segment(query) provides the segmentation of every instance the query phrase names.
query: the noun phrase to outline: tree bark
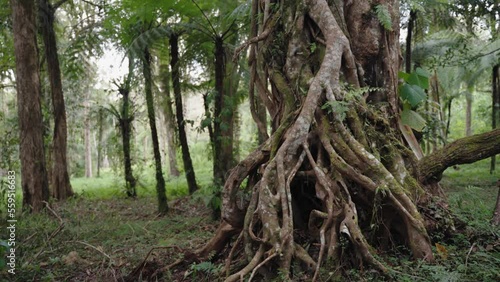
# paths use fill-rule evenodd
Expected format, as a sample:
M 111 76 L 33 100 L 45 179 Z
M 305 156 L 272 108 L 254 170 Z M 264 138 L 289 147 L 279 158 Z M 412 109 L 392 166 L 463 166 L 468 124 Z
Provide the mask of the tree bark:
M 54 130 L 52 148 L 52 170 L 50 183 L 52 186 L 51 192 L 53 197 L 60 200 L 63 200 L 73 195 L 68 172 L 67 157 L 67 127 L 65 107 L 64 96 L 62 88 L 61 75 L 59 60 L 57 52 L 57 45 L 54 27 L 55 8 L 51 6 L 48 0 L 39 0 L 39 15 L 45 50 L 45 55 L 47 62 L 47 66 L 51 88 L 52 100 L 54 119 Z
M 35 1 L 17 0 L 11 0 L 14 46 L 14 50 L 16 61 L 16 82 L 20 137 L 21 183 L 23 194 L 23 207 L 27 210 L 34 212 L 38 212 L 44 208 L 43 201 L 48 201 L 49 195 L 47 175 L 44 152 L 42 115 L 41 111 L 40 96 L 40 85 L 38 55 L 37 42 L 36 43 Z
M 218 36 L 215 39 L 215 86 L 214 109 L 213 141 L 214 159 L 213 163 L 214 185 L 218 186 L 222 186 L 225 181 L 227 172 L 234 166 L 233 147 L 233 123 L 235 107 L 231 100 L 233 92 L 224 85 L 227 83 L 226 66 L 228 59 L 225 54 L 224 41 L 222 37 Z
M 427 156 L 418 162 L 419 178 L 421 183 L 437 182 L 441 179 L 442 173 L 445 169 L 454 165 L 461 164 L 472 163 L 482 159 L 484 159 L 496 154 L 500 153 L 500 128 L 492 131 L 463 138 L 451 143 Z
M 158 135 L 156 125 L 156 121 L 152 88 L 153 80 L 152 82 L 151 67 L 151 55 L 146 47 L 144 53 L 143 70 L 143 74 L 145 81 L 145 89 L 147 108 L 148 116 L 151 132 L 154 159 L 155 163 L 156 189 L 157 193 L 158 205 L 158 210 L 161 215 L 168 213 L 168 205 L 167 201 L 165 185 L 165 181 L 163 175 L 162 165 L 161 160 L 161 156 L 158 139 Z
M 185 124 L 183 110 L 182 98 L 180 81 L 179 62 L 179 56 L 178 45 L 179 35 L 174 34 L 169 37 L 171 57 L 171 71 L 173 88 L 174 92 L 176 113 L 176 118 L 179 135 L 179 139 L 181 147 L 185 173 L 188 185 L 189 193 L 191 194 L 195 192 L 198 188 L 196 181 L 195 172 L 192 163 L 185 128 Z

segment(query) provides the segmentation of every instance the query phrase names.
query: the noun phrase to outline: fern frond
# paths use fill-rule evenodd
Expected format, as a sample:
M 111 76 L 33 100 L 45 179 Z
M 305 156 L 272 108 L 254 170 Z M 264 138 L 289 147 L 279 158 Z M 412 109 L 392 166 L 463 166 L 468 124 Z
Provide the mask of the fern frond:
M 392 18 L 388 9 L 386 5 L 380 4 L 375 6 L 375 12 L 379 21 L 384 28 L 389 31 L 391 31 L 393 30 L 392 25 Z

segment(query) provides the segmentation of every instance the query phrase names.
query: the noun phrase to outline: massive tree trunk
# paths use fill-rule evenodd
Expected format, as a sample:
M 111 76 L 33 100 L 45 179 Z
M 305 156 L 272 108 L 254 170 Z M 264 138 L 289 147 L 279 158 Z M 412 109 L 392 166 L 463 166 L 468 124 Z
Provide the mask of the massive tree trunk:
M 62 88 L 61 75 L 57 50 L 56 37 L 54 29 L 54 18 L 57 7 L 67 1 L 60 1 L 55 8 L 46 0 L 39 0 L 39 16 L 43 38 L 48 71 L 51 88 L 52 100 L 54 119 L 54 130 L 52 148 L 52 166 L 50 183 L 52 196 L 57 199 L 62 200 L 67 198 L 73 195 L 68 172 L 67 157 L 67 126 L 64 97 Z
M 179 60 L 179 49 L 178 44 L 179 36 L 176 34 L 172 34 L 169 39 L 171 56 L 171 71 L 173 88 L 175 100 L 176 114 L 176 118 L 178 130 L 180 145 L 181 145 L 184 168 L 190 194 L 194 193 L 198 188 L 196 181 L 195 172 L 193 167 L 188 145 L 187 137 L 185 127 L 180 81 Z
M 144 50 L 143 67 L 143 74 L 145 82 L 145 90 L 148 116 L 151 132 L 154 159 L 155 163 L 156 189 L 157 193 L 158 205 L 158 210 L 160 214 L 166 214 L 168 211 L 168 206 L 165 186 L 165 182 L 162 169 L 161 156 L 158 139 L 158 135 L 156 125 L 156 121 L 154 104 L 153 97 L 152 88 L 153 80 L 152 82 L 151 61 L 151 55 L 148 49 Z
M 271 9 L 268 4 L 261 10 L 263 31 L 249 42 L 263 41 L 256 60 L 266 60 L 261 71 L 271 86 L 271 90 L 262 89 L 267 108 L 272 118 L 274 133 L 266 143 L 233 170 L 225 186 L 223 218 L 225 226 L 199 254 L 203 255 L 222 245 L 220 241 L 228 238 L 227 234 L 236 230 L 241 232 L 249 265 L 228 277 L 227 281 L 235 281 L 265 263 L 278 266 L 284 275 L 288 276 L 293 257 L 314 268 L 316 280 L 323 260 L 330 259 L 339 264 L 350 254 L 342 254 L 339 241 L 346 238 L 351 242 L 354 253 L 383 272 L 387 269 L 373 256 L 372 249 L 365 236 L 369 233 L 390 236 L 390 232 L 397 233 L 404 243 L 408 244 L 416 258 L 432 260 L 431 244 L 414 199 L 425 192 L 415 179 L 416 173 L 411 168 L 415 158 L 403 147 L 398 125 L 397 75 L 399 64 L 398 32 L 384 30 L 373 14 L 368 0 L 344 6 L 330 5 L 325 1 L 306 1 L 306 6 L 285 4 L 279 9 Z M 319 247 L 305 251 L 294 228 L 306 232 L 311 242 L 320 242 Z M 382 3 L 393 17 L 392 26 L 397 27 L 398 2 L 386 1 Z M 238 198 L 240 184 L 248 177 L 248 186 L 245 191 L 251 194 L 249 202 L 242 202 Z M 365 98 L 374 103 L 388 102 L 389 106 L 379 110 L 365 103 Z M 358 90 L 366 84 L 371 87 L 385 88 L 368 96 L 368 91 Z M 365 227 L 372 216 L 380 219 L 370 230 Z M 383 223 L 388 229 L 381 228 Z
M 16 77 L 18 110 L 20 137 L 21 184 L 23 193 L 23 207 L 34 212 L 40 211 L 44 206 L 43 201 L 48 201 L 49 195 L 47 173 L 45 163 L 43 136 L 43 128 L 40 98 L 40 85 L 38 55 L 37 42 L 36 43 L 35 5 L 35 1 L 17 0 L 11 0 L 14 46 L 14 50 L 16 61 Z
M 426 160 L 418 161 L 413 135 L 401 124 L 399 116 L 398 77 L 400 58 L 398 26 L 399 1 L 342 1 L 306 0 L 302 1 L 261 2 L 260 9 L 255 9 L 252 18 L 259 19 L 262 30 L 242 47 L 261 42 L 254 59 L 259 70 L 253 73 L 251 83 L 257 86 L 272 120 L 273 132 L 268 140 L 231 170 L 224 187 L 222 221 L 214 237 L 202 248 L 196 252 L 198 259 L 221 251 L 233 236 L 239 234 L 226 261 L 227 281 L 238 281 L 257 276 L 266 282 L 272 279 L 277 267 L 283 279 L 314 281 L 326 279 L 320 275 L 320 267 L 328 262 L 329 269 L 338 269 L 345 266 L 360 267 L 366 262 L 384 274 L 389 270 L 376 254 L 376 248 L 385 249 L 398 245 L 406 245 L 417 260 L 434 261 L 432 247 L 425 222 L 416 205 L 424 206 L 432 200 L 421 172 L 426 170 Z M 379 4 L 392 17 L 392 27 L 382 26 L 372 10 Z M 293 260 L 304 268 L 311 272 L 291 271 Z M 269 90 L 262 86 L 267 82 L 271 86 Z M 492 138 L 481 136 L 475 141 Z M 248 263 L 242 267 L 241 260 Z

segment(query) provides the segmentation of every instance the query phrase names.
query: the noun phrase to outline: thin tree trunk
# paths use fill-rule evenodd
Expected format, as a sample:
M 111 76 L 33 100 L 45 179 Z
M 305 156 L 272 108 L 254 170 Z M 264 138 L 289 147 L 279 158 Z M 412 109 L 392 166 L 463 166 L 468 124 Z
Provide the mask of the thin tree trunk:
M 102 144 L 103 134 L 103 126 L 104 120 L 103 111 L 101 107 L 98 111 L 98 123 L 97 144 L 97 170 L 96 175 L 99 179 L 102 165 L 102 158 L 103 158 L 102 154 L 103 148 Z
M 165 185 L 165 181 L 163 175 L 162 165 L 161 160 L 161 156 L 158 139 L 158 135 L 156 125 L 156 121 L 153 96 L 152 89 L 151 60 L 151 55 L 148 49 L 145 49 L 144 53 L 143 70 L 143 74 L 145 81 L 145 89 L 147 108 L 148 116 L 151 132 L 154 159 L 155 163 L 156 189 L 157 193 L 158 205 L 158 212 L 161 214 L 166 214 L 168 211 L 168 205 L 167 201 Z
M 214 180 L 214 184 L 219 187 L 222 186 L 225 181 L 227 172 L 234 166 L 233 151 L 233 111 L 234 104 L 232 106 L 230 94 L 224 87 L 226 70 L 226 62 L 223 38 L 219 37 L 216 37 L 215 44 L 215 90 L 214 107 L 214 124 L 213 128 L 214 132 L 214 142 L 213 146 L 214 154 L 213 170 Z
M 447 117 L 445 133 L 445 139 L 444 137 L 445 145 L 446 145 L 448 140 L 447 139 L 448 136 L 450 132 L 451 117 L 451 113 L 453 98 L 450 98 L 448 102 L 447 103 L 447 109 L 448 109 L 447 113 Z
M 130 112 L 130 102 L 129 98 L 130 92 L 130 77 L 132 74 L 132 67 L 133 63 L 130 57 L 129 60 L 129 72 L 128 77 L 124 83 L 118 88 L 119 92 L 122 96 L 122 101 L 121 112 L 119 116 L 119 124 L 121 133 L 122 141 L 122 147 L 124 158 L 124 170 L 126 186 L 126 192 L 128 197 L 136 197 L 136 180 L 133 173 L 131 162 L 131 143 L 130 145 L 132 130 L 132 122 L 134 118 Z
M 91 178 L 93 177 L 92 168 L 92 160 L 91 137 L 91 123 L 90 119 L 89 100 L 89 92 L 87 92 L 85 99 L 84 107 L 85 107 L 84 113 L 85 117 L 84 118 L 84 131 L 85 163 L 85 177 L 87 178 Z
M 21 171 L 21 183 L 23 194 L 23 207 L 33 212 L 39 212 L 44 206 L 43 201 L 48 201 L 49 195 L 47 175 L 45 164 L 42 117 L 40 99 L 40 86 L 38 52 L 36 39 L 35 8 L 35 2 L 26 0 L 11 0 L 13 33 L 14 43 L 14 50 L 16 61 L 16 77 L 20 140 L 19 147 L 20 151 Z
M 45 54 L 47 62 L 47 66 L 51 88 L 54 119 L 54 131 L 52 147 L 52 172 L 51 174 L 52 196 L 57 199 L 63 200 L 73 195 L 68 173 L 67 156 L 67 126 L 64 97 L 62 88 L 61 75 L 57 50 L 56 36 L 54 29 L 54 24 L 55 8 L 51 6 L 47 0 L 39 0 L 39 15 L 45 50 Z
M 472 93 L 473 89 L 472 87 L 468 87 L 466 94 L 466 116 L 465 127 L 466 125 L 465 132 L 465 136 L 470 136 L 473 134 L 472 131 Z
M 500 78 L 499 71 L 500 65 L 496 64 L 493 68 L 492 73 L 492 128 L 495 129 L 500 125 Z M 490 173 L 493 174 L 495 170 L 496 162 L 496 156 L 492 156 L 491 161 L 490 169 Z
M 173 88 L 175 100 L 176 116 L 180 145 L 181 145 L 184 168 L 190 194 L 194 193 L 198 188 L 196 181 L 195 172 L 193 167 L 188 145 L 186 134 L 181 91 L 179 67 L 178 34 L 174 34 L 169 37 L 171 57 L 171 71 Z
M 169 79 L 170 81 L 170 75 L 168 63 L 160 66 L 160 70 L 163 84 L 163 92 L 164 96 L 163 103 L 163 110 L 165 121 L 167 150 L 169 166 L 169 172 L 170 176 L 177 177 L 181 174 L 180 173 L 177 167 L 177 155 L 175 141 L 176 132 L 175 121 L 175 117 L 173 111 L 172 105 L 173 101 L 171 95 Z
M 405 65 L 405 72 L 409 74 L 412 70 L 411 65 L 412 67 L 412 40 L 414 25 L 417 15 L 417 11 L 413 10 L 410 11 L 410 16 L 408 24 L 407 33 L 406 44 Z

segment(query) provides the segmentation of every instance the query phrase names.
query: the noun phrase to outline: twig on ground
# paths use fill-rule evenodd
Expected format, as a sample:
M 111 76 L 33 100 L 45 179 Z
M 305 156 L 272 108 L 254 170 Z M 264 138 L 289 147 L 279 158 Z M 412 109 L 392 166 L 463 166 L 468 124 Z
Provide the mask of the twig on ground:
M 469 257 L 476 243 L 473 243 L 467 254 L 465 262 L 465 268 L 467 268 L 468 262 Z
M 93 249 L 97 251 L 107 258 L 108 258 L 110 263 L 114 263 L 114 260 L 106 253 L 100 248 L 94 246 L 86 242 L 82 241 L 67 241 L 70 243 L 78 243 L 84 245 Z
M 141 273 L 146 265 L 147 260 L 148 258 L 154 250 L 160 249 L 164 249 L 175 248 L 180 252 L 182 252 L 182 250 L 180 247 L 176 246 L 159 246 L 151 248 L 143 260 L 128 276 L 135 276 L 139 273 L 137 272 Z M 151 277 L 155 277 L 158 273 L 162 272 L 163 269 L 168 269 L 169 267 L 170 266 L 166 266 L 154 272 L 151 276 Z
M 45 250 L 45 248 L 48 244 L 64 227 L 64 222 L 60 216 L 51 208 L 50 207 L 49 203 L 45 201 L 42 202 L 46 205 L 46 208 L 58 219 L 60 223 L 58 227 L 54 230 L 44 243 L 43 246 L 38 253 L 35 254 L 30 260 L 26 261 L 24 265 L 27 265 L 40 256 Z M 35 232 L 35 233 L 28 237 L 25 241 L 26 241 L 38 233 Z

